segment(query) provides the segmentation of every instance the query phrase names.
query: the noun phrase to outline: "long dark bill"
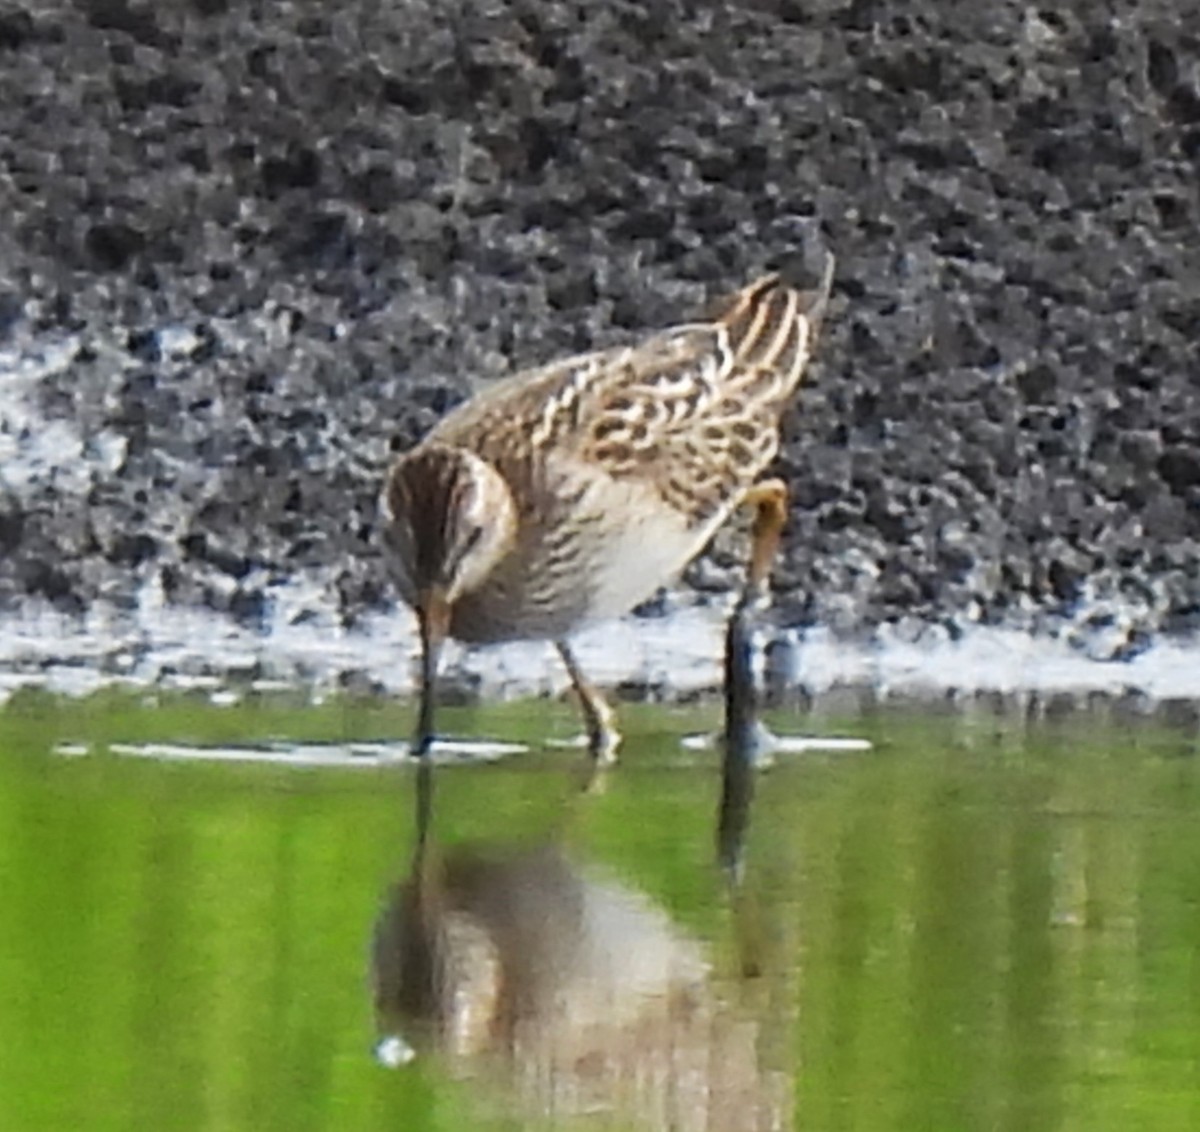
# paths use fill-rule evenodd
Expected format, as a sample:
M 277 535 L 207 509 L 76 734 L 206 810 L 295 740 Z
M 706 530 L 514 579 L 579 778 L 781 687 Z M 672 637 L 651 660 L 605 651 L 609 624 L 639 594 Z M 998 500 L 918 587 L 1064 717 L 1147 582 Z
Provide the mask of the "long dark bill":
M 413 743 L 414 754 L 424 757 L 428 754 L 434 740 L 434 720 L 436 701 L 436 687 L 440 655 L 448 627 L 449 608 L 442 593 L 431 592 L 422 596 L 418 611 L 422 649 L 420 700 L 416 732 Z

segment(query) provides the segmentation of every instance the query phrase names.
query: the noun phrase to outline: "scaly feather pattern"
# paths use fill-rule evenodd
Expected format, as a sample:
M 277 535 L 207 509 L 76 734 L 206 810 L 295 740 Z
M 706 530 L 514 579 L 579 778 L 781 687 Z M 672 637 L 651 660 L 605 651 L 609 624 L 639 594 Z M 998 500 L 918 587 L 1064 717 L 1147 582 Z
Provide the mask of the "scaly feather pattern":
M 729 298 L 711 320 L 680 326 L 653 335 L 637 344 L 586 354 L 525 372 L 479 395 L 449 416 L 430 436 L 430 442 L 467 445 L 509 477 L 536 476 L 530 460 L 576 461 L 618 481 L 642 481 L 691 526 L 708 525 L 715 516 L 730 509 L 775 455 L 778 444 L 778 418 L 800 381 L 828 293 L 828 280 L 817 295 L 805 295 L 785 285 L 777 275 L 767 275 Z

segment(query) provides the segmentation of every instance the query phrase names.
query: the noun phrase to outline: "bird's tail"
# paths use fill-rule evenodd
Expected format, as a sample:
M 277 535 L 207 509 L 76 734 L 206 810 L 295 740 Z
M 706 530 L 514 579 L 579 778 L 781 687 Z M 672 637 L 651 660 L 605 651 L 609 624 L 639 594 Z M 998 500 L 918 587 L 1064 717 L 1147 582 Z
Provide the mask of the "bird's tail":
M 728 298 L 718 308 L 714 320 L 725 331 L 733 365 L 746 371 L 771 372 L 782 377 L 784 386 L 792 390 L 798 384 L 811 353 L 828 305 L 834 270 L 834 257 L 827 252 L 822 277 L 816 288 L 803 290 L 790 286 L 779 272 L 765 275 Z

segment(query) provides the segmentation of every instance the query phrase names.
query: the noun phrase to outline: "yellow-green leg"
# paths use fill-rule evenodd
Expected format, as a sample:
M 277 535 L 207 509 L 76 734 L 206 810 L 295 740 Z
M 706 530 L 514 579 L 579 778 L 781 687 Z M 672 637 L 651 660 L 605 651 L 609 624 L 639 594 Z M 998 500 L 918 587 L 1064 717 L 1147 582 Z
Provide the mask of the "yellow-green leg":
M 616 753 L 622 739 L 616 725 L 616 714 L 599 693 L 586 679 L 572 651 L 566 642 L 560 640 L 556 645 L 572 682 L 573 688 L 579 699 L 586 729 L 589 753 L 597 764 L 608 764 L 616 762 Z
M 754 507 L 756 511 L 751 530 L 752 543 L 743 598 L 743 602 L 752 602 L 766 595 L 769 585 L 771 570 L 779 548 L 782 531 L 787 519 L 788 497 L 786 485 L 778 478 L 756 483 L 743 497 L 743 504 Z

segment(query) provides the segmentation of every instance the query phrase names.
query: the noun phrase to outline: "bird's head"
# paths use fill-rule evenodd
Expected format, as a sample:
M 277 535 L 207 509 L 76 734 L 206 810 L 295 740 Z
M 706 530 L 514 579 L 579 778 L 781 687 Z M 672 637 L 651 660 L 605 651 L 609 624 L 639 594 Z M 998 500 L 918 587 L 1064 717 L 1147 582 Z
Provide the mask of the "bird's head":
M 462 448 L 426 444 L 398 459 L 388 475 L 383 496 L 384 536 L 390 565 L 402 598 L 418 613 L 423 647 L 421 721 L 418 726 L 418 747 L 427 747 L 431 738 L 433 689 L 440 650 L 448 631 L 455 602 L 481 586 L 512 545 L 516 530 L 516 513 L 511 493 L 503 477 L 486 460 Z

